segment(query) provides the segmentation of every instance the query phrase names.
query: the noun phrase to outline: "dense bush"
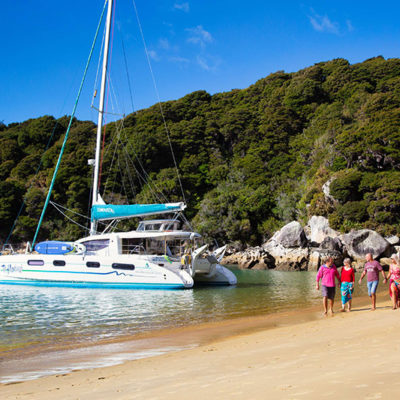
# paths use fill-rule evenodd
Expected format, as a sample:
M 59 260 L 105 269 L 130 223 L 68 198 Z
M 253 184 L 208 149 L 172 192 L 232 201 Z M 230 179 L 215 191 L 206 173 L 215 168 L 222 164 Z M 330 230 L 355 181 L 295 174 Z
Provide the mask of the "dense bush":
M 359 200 L 360 199 L 359 186 L 362 176 L 361 172 L 353 170 L 348 170 L 343 173 L 336 176 L 330 185 L 330 194 L 337 200 L 342 203 Z
M 400 60 L 378 57 L 353 65 L 342 59 L 323 62 L 294 73 L 276 72 L 245 89 L 211 95 L 204 91 L 197 91 L 175 101 L 167 101 L 162 105 L 188 205 L 186 215 L 201 233 L 225 241 L 258 244 L 286 222 L 296 218 L 305 221 L 311 214 L 326 215 L 335 229 L 344 230 L 363 227 L 373 228 L 384 234 L 400 233 Z M 160 110 L 157 105 L 127 116 L 124 120 L 108 123 L 101 179 L 101 193 L 106 201 L 118 203 L 181 201 L 182 195 Z M 48 115 L 23 122 L 0 126 L 0 190 L 1 240 L 6 237 L 24 198 L 26 203 L 16 227 L 13 241 L 26 240 L 32 236 L 46 193 L 68 121 L 67 116 L 56 120 Z M 92 122 L 74 120 L 65 154 L 52 196 L 53 200 L 80 214 L 88 214 L 92 171 L 86 160 L 93 157 L 95 127 Z M 41 231 L 41 237 L 73 239 L 83 234 L 83 230 L 67 220 L 50 207 Z M 136 221 L 125 221 L 118 226 L 124 229 L 133 229 Z M 84 226 L 88 226 L 88 219 L 66 212 Z M 325 195 L 322 190 L 329 179 L 331 197 Z M 35 174 L 40 163 L 40 172 Z

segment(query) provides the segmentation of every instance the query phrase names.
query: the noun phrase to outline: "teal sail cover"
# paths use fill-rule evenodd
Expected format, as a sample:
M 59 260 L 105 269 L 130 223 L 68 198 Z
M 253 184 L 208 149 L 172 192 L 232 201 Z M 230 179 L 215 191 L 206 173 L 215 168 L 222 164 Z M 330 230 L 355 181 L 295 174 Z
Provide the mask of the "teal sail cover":
M 178 203 L 154 204 L 115 205 L 107 204 L 97 204 L 92 206 L 91 211 L 91 216 L 92 220 L 103 220 L 118 219 L 151 215 L 175 212 L 183 210 L 186 205 L 182 202 Z

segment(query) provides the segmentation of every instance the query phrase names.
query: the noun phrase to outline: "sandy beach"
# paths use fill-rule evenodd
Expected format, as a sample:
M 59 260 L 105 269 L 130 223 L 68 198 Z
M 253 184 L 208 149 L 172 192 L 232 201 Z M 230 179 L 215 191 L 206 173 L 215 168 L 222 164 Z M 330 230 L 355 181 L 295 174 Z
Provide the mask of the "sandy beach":
M 262 317 L 253 317 L 214 326 L 202 326 L 197 333 L 195 328 L 185 331 L 185 335 L 200 335 L 209 332 L 209 342 L 196 348 L 128 362 L 116 366 L 79 371 L 19 383 L 0 385 L 1 399 L 109 399 L 205 399 L 266 399 L 333 399 L 341 398 L 364 399 L 383 399 L 399 393 L 400 383 L 398 376 L 400 369 L 398 333 L 400 329 L 400 310 L 393 311 L 387 297 L 381 296 L 378 300 L 378 309 L 372 313 L 366 305 L 356 306 L 351 313 L 336 313 L 332 316 L 323 318 L 317 310 L 303 314 L 299 320 L 287 313 L 281 318 L 276 316 L 266 324 Z

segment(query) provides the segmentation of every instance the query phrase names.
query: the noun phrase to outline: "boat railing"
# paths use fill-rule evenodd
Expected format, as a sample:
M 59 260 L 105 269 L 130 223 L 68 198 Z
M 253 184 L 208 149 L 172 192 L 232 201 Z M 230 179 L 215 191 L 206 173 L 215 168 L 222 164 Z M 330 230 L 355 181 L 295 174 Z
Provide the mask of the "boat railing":
M 136 254 L 143 255 L 147 254 L 145 247 L 142 245 L 124 244 L 126 245 L 122 245 L 122 253 L 125 254 Z
M 13 248 L 12 244 L 8 243 L 7 244 L 3 244 L 1 251 L 1 254 L 4 255 L 11 254 L 15 254 L 14 248 Z

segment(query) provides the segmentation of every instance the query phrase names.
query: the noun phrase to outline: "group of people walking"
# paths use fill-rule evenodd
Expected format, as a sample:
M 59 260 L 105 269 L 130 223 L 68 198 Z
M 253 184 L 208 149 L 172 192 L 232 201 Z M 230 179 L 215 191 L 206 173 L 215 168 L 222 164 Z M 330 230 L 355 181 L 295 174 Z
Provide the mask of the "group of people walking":
M 351 261 L 348 257 L 344 259 L 340 275 L 336 266 L 334 265 L 332 257 L 328 257 L 318 271 L 316 279 L 316 289 L 319 290 L 321 280 L 321 289 L 323 300 L 324 315 L 327 315 L 328 311 L 333 314 L 333 308 L 335 295 L 336 279 L 341 292 L 342 312 L 347 311 L 351 311 L 352 301 L 352 294 L 354 290 L 355 278 L 354 270 L 351 265 Z M 381 272 L 385 284 L 389 281 L 389 292 L 392 299 L 393 309 L 400 308 L 400 261 L 397 254 L 392 255 L 389 270 L 387 275 L 378 261 L 374 260 L 372 254 L 368 253 L 365 257 L 366 261 L 364 269 L 358 282 L 360 284 L 365 276 L 367 276 L 367 283 L 368 293 L 371 298 L 372 304 L 371 310 L 376 310 L 376 293 L 379 282 L 379 275 Z

